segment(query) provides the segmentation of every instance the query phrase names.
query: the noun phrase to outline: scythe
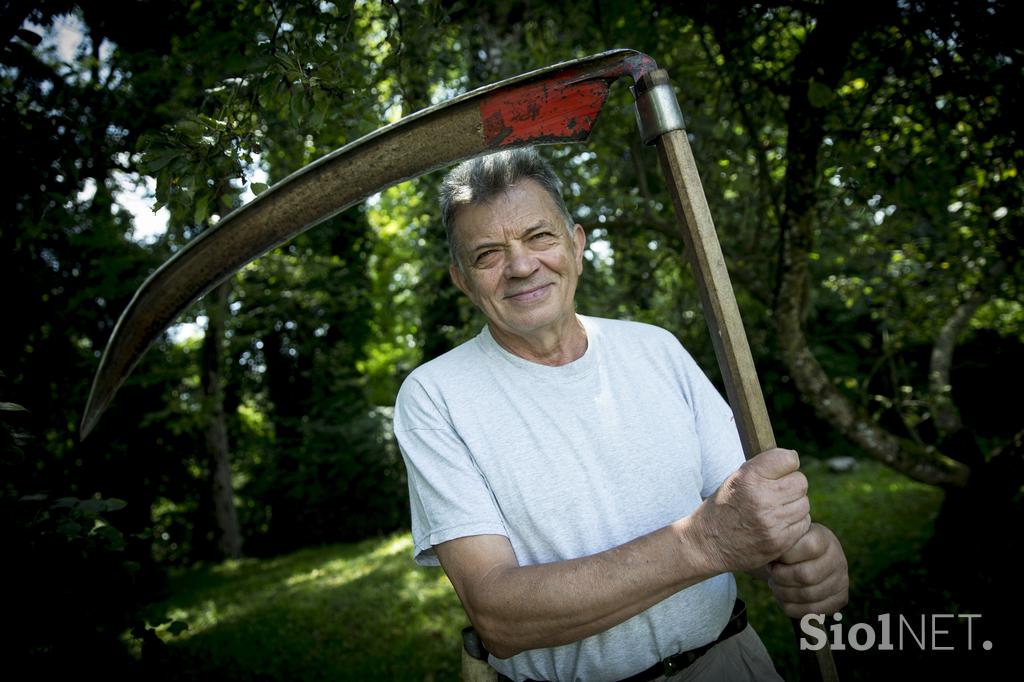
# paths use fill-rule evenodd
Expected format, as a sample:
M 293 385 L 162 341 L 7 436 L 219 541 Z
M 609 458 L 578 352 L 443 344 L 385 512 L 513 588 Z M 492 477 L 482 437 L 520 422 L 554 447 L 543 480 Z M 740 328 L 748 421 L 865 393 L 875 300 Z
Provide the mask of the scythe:
M 83 440 L 93 429 L 115 394 L 150 346 L 189 305 L 256 258 L 319 223 L 393 185 L 468 158 L 504 148 L 587 140 L 614 81 L 627 74 L 634 79 L 638 121 L 645 144 L 656 144 L 664 176 L 683 229 L 688 258 L 694 271 L 715 349 L 747 459 L 776 445 L 732 288 L 677 103 L 666 73 L 648 56 L 632 50 L 614 50 L 540 69 L 487 86 L 414 114 L 359 139 L 302 168 L 230 214 L 179 251 L 145 281 L 122 314 L 101 357 L 79 430 Z M 815 652 L 821 680 L 838 680 L 829 647 Z

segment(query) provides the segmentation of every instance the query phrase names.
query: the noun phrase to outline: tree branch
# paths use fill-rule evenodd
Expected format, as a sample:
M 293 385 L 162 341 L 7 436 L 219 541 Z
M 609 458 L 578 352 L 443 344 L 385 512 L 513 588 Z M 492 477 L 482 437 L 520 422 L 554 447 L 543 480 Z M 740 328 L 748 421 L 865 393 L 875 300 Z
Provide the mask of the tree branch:
M 966 486 L 970 471 L 967 466 L 935 450 L 898 437 L 858 410 L 835 386 L 810 349 L 801 321 L 808 304 L 805 294 L 810 284 L 809 259 L 814 240 L 814 229 L 818 222 L 815 192 L 819 149 L 825 132 L 825 110 L 811 104 L 808 93 L 812 80 L 834 89 L 842 75 L 848 54 L 854 42 L 873 19 L 866 13 L 833 5 L 831 10 L 823 10 L 818 22 L 796 60 L 787 116 L 788 134 L 788 160 L 785 182 L 785 206 L 780 218 L 782 249 L 779 295 L 775 318 L 783 360 L 802 395 L 815 408 L 817 414 L 873 457 L 917 480 L 938 486 L 961 487 Z
M 965 298 L 944 323 L 937 334 L 930 357 L 929 374 L 930 403 L 936 427 L 941 436 L 947 437 L 963 428 L 959 412 L 953 403 L 950 377 L 953 354 L 958 340 L 977 311 L 990 297 L 997 283 L 1006 271 L 1006 264 L 1000 260 L 988 270 L 985 281 L 979 284 L 975 291 Z
M 758 170 L 757 181 L 761 189 L 760 210 L 757 215 L 757 226 L 754 232 L 754 239 L 749 250 L 753 251 L 757 249 L 761 236 L 767 229 L 765 222 L 770 213 L 778 213 L 771 197 L 776 195 L 778 189 L 772 181 L 766 148 L 758 138 L 757 129 L 749 108 L 744 102 L 742 90 L 731 72 L 723 67 L 718 69 L 732 94 L 734 102 L 751 143 L 755 150 L 755 158 Z M 699 32 L 699 40 L 710 65 L 718 65 L 703 32 Z
M 653 210 L 654 201 L 647 179 L 646 168 L 642 162 L 642 150 L 638 136 L 632 136 L 630 143 L 630 155 L 634 163 L 634 167 L 637 178 L 637 184 L 643 201 L 644 215 L 648 225 L 663 233 L 674 232 L 674 236 L 681 239 L 681 233 L 671 227 L 674 223 L 662 221 L 655 217 Z
M 856 409 L 849 399 L 838 391 L 809 348 L 801 323 L 802 312 L 801 293 L 809 277 L 806 251 L 792 247 L 795 240 L 787 240 L 787 267 L 783 272 L 782 292 L 776 312 L 778 338 L 784 361 L 804 399 L 813 406 L 817 414 L 873 457 L 916 480 L 938 486 L 962 487 L 966 485 L 969 473 L 968 467 L 930 448 L 899 438 Z M 795 231 L 805 232 L 813 217 L 812 211 L 805 214 L 802 226 Z
M 959 412 L 952 401 L 950 375 L 953 353 L 958 339 L 978 309 L 987 298 L 979 292 L 976 292 L 958 307 L 942 326 L 935 340 L 930 357 L 929 379 L 930 401 L 936 427 L 942 436 L 951 434 L 963 427 Z

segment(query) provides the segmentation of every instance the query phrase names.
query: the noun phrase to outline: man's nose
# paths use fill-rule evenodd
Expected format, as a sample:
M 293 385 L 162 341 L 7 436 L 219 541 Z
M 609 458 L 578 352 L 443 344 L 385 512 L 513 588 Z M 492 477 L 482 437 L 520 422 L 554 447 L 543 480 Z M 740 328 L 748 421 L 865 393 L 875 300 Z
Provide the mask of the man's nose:
M 519 243 L 513 243 L 507 252 L 506 271 L 506 276 L 512 278 L 523 278 L 528 277 L 534 273 L 539 267 L 537 259 L 529 250 Z

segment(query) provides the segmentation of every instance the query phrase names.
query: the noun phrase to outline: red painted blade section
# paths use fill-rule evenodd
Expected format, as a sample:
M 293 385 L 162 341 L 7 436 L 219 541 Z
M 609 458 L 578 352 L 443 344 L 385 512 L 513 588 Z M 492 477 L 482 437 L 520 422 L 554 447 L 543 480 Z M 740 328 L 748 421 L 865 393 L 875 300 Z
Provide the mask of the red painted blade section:
M 525 143 L 536 143 L 561 140 L 574 141 L 586 139 L 608 94 L 610 83 L 602 79 L 570 83 L 539 82 L 500 92 L 481 102 L 480 109 L 486 145 L 494 147 Z
M 608 59 L 598 59 L 526 80 L 519 84 L 499 89 L 481 99 L 479 107 L 485 143 L 488 148 L 569 141 L 582 141 L 587 139 L 614 81 L 629 73 L 635 80 L 658 65 L 645 54 L 629 51 L 608 53 Z

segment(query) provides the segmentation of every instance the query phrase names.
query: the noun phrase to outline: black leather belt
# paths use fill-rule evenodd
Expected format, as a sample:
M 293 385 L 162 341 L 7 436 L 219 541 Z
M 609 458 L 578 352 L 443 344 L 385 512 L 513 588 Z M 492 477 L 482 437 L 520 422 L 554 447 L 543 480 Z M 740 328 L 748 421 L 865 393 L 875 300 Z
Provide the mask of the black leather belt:
M 647 682 L 663 675 L 667 677 L 675 674 L 688 667 L 719 643 L 743 631 L 747 626 L 747 614 L 744 602 L 737 598 L 730 619 L 716 640 L 691 650 L 679 653 L 664 659 L 645 670 L 624 679 L 620 682 Z M 466 628 L 463 632 L 464 643 L 470 655 L 482 660 L 487 660 L 487 653 L 475 632 L 470 628 Z M 497 678 L 503 682 L 510 679 L 499 673 Z M 531 679 L 525 682 L 538 682 Z
M 620 682 L 646 682 L 662 675 L 667 677 L 679 672 L 692 664 L 719 643 L 743 631 L 747 626 L 747 615 L 745 603 L 737 598 L 730 619 L 716 640 L 691 650 L 679 653 L 666 658 L 647 669 L 625 679 Z

